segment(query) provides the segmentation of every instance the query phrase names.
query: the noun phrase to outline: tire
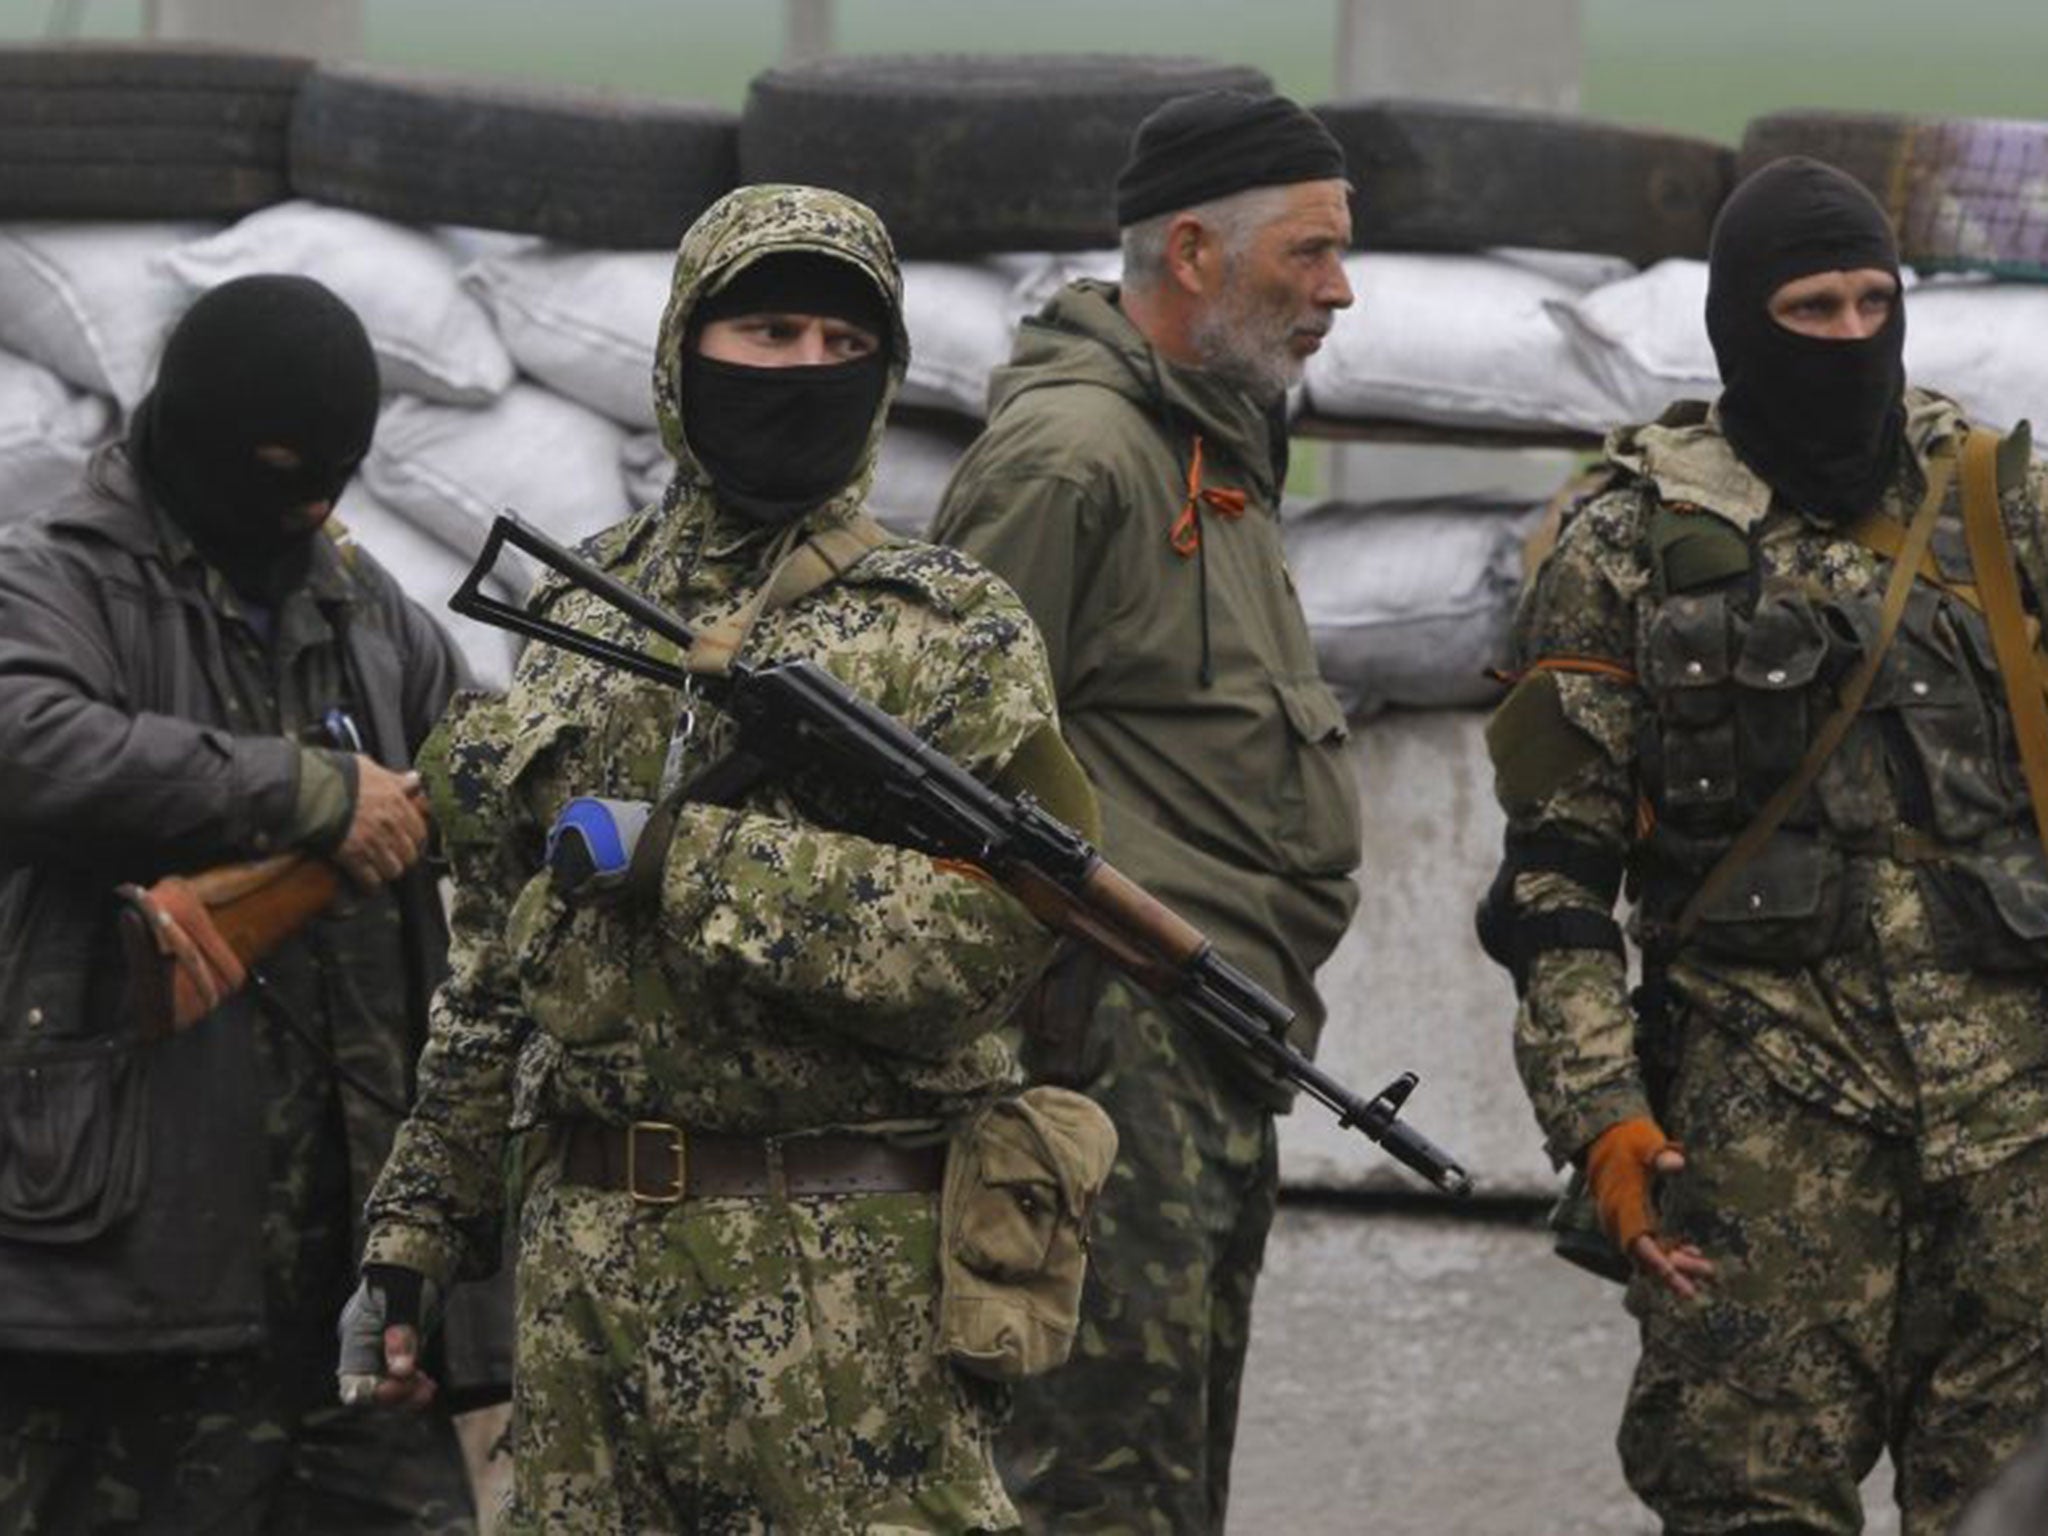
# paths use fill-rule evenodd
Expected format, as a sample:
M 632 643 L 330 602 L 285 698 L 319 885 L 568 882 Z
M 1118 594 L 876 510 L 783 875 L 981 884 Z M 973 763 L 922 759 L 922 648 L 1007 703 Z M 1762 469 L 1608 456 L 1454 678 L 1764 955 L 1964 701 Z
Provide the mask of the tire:
M 1801 112 L 1770 115 L 1749 123 L 1739 159 L 1743 175 L 1784 155 L 1803 155 L 1834 165 L 1863 184 L 1886 209 L 1898 233 L 1902 260 L 1923 271 L 1976 270 L 2013 278 L 2048 279 L 2048 121 L 1919 118 L 1882 114 Z
M 842 57 L 765 72 L 751 85 L 740 129 L 740 171 L 747 182 L 795 182 L 834 187 L 874 207 L 905 258 L 943 258 L 995 251 L 1087 249 L 1115 245 L 1114 184 L 1136 127 L 1155 107 L 1176 96 L 1217 87 L 1269 92 L 1271 80 L 1255 69 L 1176 57 L 1077 54 L 1046 56 L 929 55 Z
M 1506 246 L 1611 254 L 1645 265 L 1672 256 L 1704 256 L 1713 219 L 1733 182 L 1734 154 L 1724 145 L 1679 136 L 1597 123 L 1567 114 L 1431 102 L 1373 100 L 1326 103 L 1315 109 L 1344 147 L 1353 183 L 1355 244 L 1371 250 L 1470 250 Z
M 291 57 L 174 46 L 53 45 L 0 48 L 0 218 L 121 219 L 232 218 L 289 197 L 286 142 L 295 93 L 311 62 Z
M 698 105 L 541 91 L 364 67 L 322 67 L 313 70 L 301 90 L 291 132 L 290 182 L 297 195 L 404 222 L 456 224 L 535 234 L 592 249 L 672 249 L 698 213 L 735 184 L 737 115 Z

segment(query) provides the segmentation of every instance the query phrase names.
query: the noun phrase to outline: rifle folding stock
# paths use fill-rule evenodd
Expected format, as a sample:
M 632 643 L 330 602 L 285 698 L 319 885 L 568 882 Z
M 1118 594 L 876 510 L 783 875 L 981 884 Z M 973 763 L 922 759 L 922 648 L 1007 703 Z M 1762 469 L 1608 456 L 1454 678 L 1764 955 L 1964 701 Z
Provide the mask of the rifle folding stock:
M 734 662 L 723 672 L 695 674 L 651 655 L 486 596 L 481 587 L 508 542 L 687 653 L 695 637 L 685 622 L 507 513 L 497 518 L 475 566 L 449 603 L 454 611 L 704 697 L 728 713 L 738 727 L 738 750 L 685 788 L 691 798 L 727 803 L 767 773 L 850 789 L 864 808 L 859 832 L 983 868 L 1049 926 L 1092 946 L 1114 965 L 1262 1069 L 1313 1097 L 1441 1191 L 1469 1195 L 1472 1181 L 1456 1160 L 1398 1117 L 1417 1078 L 1406 1072 L 1368 1102 L 1328 1075 L 1286 1040 L 1292 1010 L 1219 955 L 1201 932 L 1104 861 L 1088 841 L 1025 795 L 1011 798 L 981 781 L 811 661 Z

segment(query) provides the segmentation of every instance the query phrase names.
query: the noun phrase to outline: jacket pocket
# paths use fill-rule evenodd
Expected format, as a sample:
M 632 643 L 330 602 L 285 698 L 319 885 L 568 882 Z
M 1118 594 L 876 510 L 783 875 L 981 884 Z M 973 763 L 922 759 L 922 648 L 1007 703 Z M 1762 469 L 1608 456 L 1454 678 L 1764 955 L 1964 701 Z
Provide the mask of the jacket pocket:
M 0 1238 L 42 1244 L 81 1243 L 106 1231 L 138 1208 L 147 1180 L 147 1138 L 144 1133 L 146 1053 L 129 1042 L 110 1039 L 0 1050 Z
M 1727 889 L 1702 911 L 1691 944 L 1703 952 L 1728 959 L 1774 964 L 1799 964 L 1814 961 L 1842 947 L 1845 922 L 1858 905 L 1848 899 L 1849 864 L 1843 854 L 1815 838 L 1780 831 L 1743 867 Z
M 2048 965 L 2048 856 L 2030 822 L 1987 840 L 1971 850 L 1916 866 L 1929 902 L 1930 917 L 1944 960 L 1954 965 L 1993 971 L 2036 970 Z
M 1752 815 L 1776 789 L 1794 775 L 1818 723 L 1813 708 L 1816 683 L 1829 652 L 1829 641 L 1816 611 L 1803 597 L 1774 595 L 1759 603 L 1743 634 L 1741 649 L 1733 667 L 1744 812 Z
M 1273 677 L 1272 684 L 1288 729 L 1289 759 L 1282 788 L 1284 857 L 1291 868 L 1307 874 L 1336 875 L 1345 873 L 1357 866 L 1362 835 L 1356 787 L 1348 748 L 1349 730 L 1341 707 L 1318 675 Z
M 1640 678 L 1667 724 L 1682 729 L 1705 727 L 1722 719 L 1729 712 L 1731 659 L 1727 604 L 1722 593 L 1700 596 L 1673 596 L 1657 607 L 1644 632 L 1639 659 Z

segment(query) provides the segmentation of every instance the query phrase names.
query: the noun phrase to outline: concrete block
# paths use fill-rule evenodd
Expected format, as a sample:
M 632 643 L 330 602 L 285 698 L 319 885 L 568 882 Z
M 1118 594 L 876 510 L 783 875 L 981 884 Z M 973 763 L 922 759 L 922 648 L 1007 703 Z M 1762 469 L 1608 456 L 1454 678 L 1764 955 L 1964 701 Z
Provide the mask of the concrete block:
M 1365 816 L 1360 905 L 1351 930 L 1317 978 L 1331 1014 L 1319 1050 L 1319 1064 L 1355 1090 L 1370 1096 L 1402 1070 L 1414 1070 L 1423 1078 L 1407 1112 L 1418 1127 L 1464 1162 L 1488 1196 L 1542 1196 L 1557 1185 L 1514 1068 L 1510 1042 L 1516 1002 L 1508 978 L 1478 948 L 1472 914 L 1498 863 L 1503 826 L 1482 735 L 1485 711 L 1391 712 L 1354 725 L 1353 750 Z M 1293 1187 L 1350 1190 L 1420 1190 L 1424 1187 L 1354 1130 L 1341 1130 L 1323 1107 L 1305 1099 L 1282 1124 L 1282 1181 Z

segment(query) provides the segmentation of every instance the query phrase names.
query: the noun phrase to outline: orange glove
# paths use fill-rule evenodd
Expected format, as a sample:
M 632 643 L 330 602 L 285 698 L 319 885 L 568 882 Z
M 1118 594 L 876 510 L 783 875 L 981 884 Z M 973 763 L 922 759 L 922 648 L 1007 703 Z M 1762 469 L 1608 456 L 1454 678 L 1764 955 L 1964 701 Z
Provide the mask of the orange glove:
M 1598 1210 L 1602 1228 L 1623 1254 L 1629 1254 L 1637 1238 L 1655 1232 L 1655 1221 L 1651 1200 L 1654 1161 L 1663 1150 L 1676 1148 L 1652 1117 L 1637 1116 L 1611 1126 L 1592 1142 L 1585 1158 L 1586 1176 Z
M 160 880 L 146 890 L 128 884 L 120 892 L 146 915 L 159 953 L 171 962 L 173 1029 L 184 1030 L 211 1012 L 247 982 L 247 968 L 217 927 L 192 882 L 173 875 Z

